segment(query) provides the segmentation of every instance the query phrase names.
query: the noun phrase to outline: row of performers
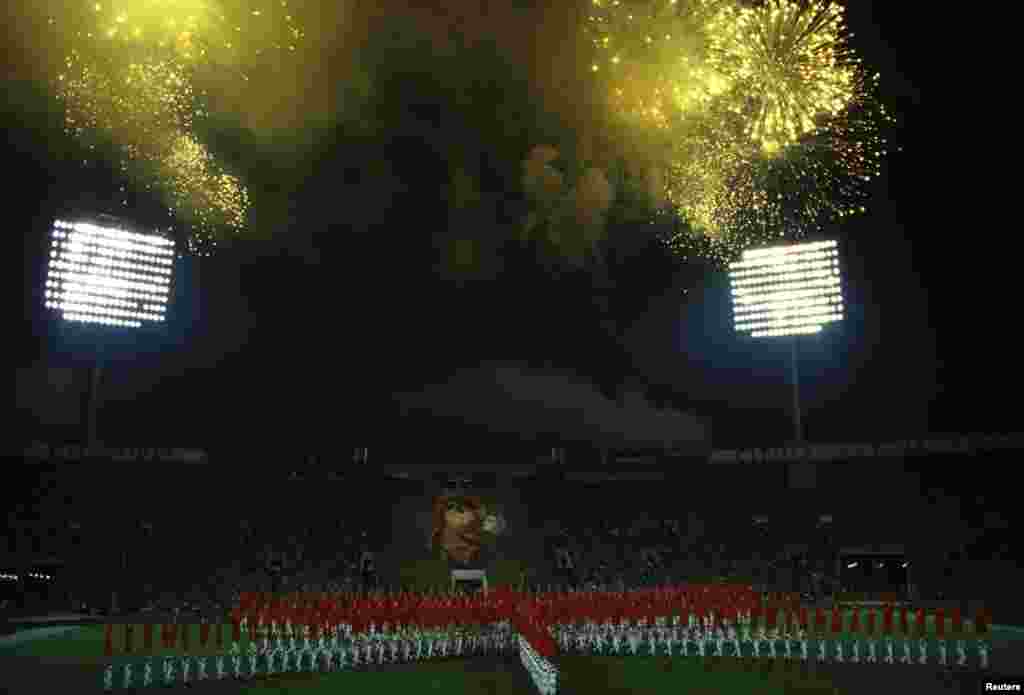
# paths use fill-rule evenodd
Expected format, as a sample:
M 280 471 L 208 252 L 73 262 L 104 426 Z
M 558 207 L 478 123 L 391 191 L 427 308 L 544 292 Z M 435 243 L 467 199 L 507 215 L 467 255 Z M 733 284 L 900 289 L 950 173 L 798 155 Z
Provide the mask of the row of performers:
M 810 627 L 810 613 L 794 594 L 763 596 L 748 585 L 713 585 L 670 586 L 626 592 L 555 592 L 529 594 L 502 587 L 483 595 L 428 595 L 405 592 L 364 597 L 321 594 L 317 597 L 244 597 L 232 612 L 232 622 L 254 628 L 302 626 L 306 629 L 342 624 L 350 625 L 356 633 L 389 625 L 442 626 L 452 624 L 486 624 L 520 617 L 530 623 L 543 624 L 589 622 L 601 624 L 608 621 L 653 624 L 660 619 L 693 616 L 700 621 L 763 623 L 773 630 L 780 620 L 788 626 Z M 842 631 L 874 633 L 879 614 L 873 609 L 853 609 L 847 625 L 840 607 L 834 605 L 829 621 L 819 606 L 814 617 L 814 627 L 818 632 Z M 888 604 L 881 609 L 881 626 L 883 633 L 892 633 L 898 616 L 900 630 L 908 635 L 913 612 L 915 633 L 924 634 L 928 621 L 924 610 Z M 941 606 L 931 614 L 934 633 L 944 635 L 948 623 L 954 634 L 964 633 L 964 620 L 959 607 L 953 607 L 948 614 Z M 981 608 L 974 622 L 974 632 L 985 632 L 992 618 Z
M 487 624 L 510 619 L 517 604 L 517 593 L 507 588 L 499 588 L 484 595 L 420 594 L 406 591 L 368 596 L 335 594 L 271 596 L 250 594 L 243 596 L 229 614 L 234 624 L 257 630 L 280 627 L 288 631 L 297 626 L 305 630 L 343 624 L 351 626 L 354 632 L 363 632 L 372 628 L 414 624 L 424 627 L 443 626 L 451 624 Z

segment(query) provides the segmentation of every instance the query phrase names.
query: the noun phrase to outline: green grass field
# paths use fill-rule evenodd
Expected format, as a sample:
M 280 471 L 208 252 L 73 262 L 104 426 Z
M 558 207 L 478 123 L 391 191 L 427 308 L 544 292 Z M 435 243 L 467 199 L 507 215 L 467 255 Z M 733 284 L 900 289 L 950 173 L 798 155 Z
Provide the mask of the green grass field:
M 78 659 L 83 663 L 104 663 L 105 627 L 100 625 L 89 625 L 76 630 L 30 640 L 6 646 L 0 645 L 0 654 L 41 658 L 59 658 L 65 661 Z M 132 656 L 142 657 L 184 654 L 180 636 L 175 647 L 163 648 L 159 627 L 154 627 L 152 650 L 143 650 L 143 625 L 135 624 Z M 224 646 L 219 650 L 216 645 L 215 628 L 211 629 L 209 640 L 205 648 L 199 645 L 199 625 L 191 625 L 190 630 L 189 654 L 195 656 L 204 655 L 209 656 L 227 652 L 231 644 L 232 628 L 228 624 L 224 628 Z M 115 624 L 113 632 L 114 660 L 127 657 L 122 648 L 125 625 Z M 243 653 L 247 650 L 249 641 L 244 630 L 239 645 Z
M 104 663 L 104 626 L 90 625 L 74 631 L 0 647 L 0 654 L 46 658 L 56 658 L 66 661 L 79 659 L 83 663 Z M 143 625 L 135 625 L 133 641 L 135 655 L 145 655 L 182 654 L 180 635 L 177 646 L 167 649 L 161 646 L 159 626 L 154 628 L 152 650 L 143 651 Z M 215 625 L 211 630 L 208 645 L 203 649 L 199 644 L 199 625 L 191 625 L 189 653 L 195 655 L 214 655 L 218 653 L 215 641 Z M 1015 639 L 1016 633 L 1001 631 L 998 627 L 992 629 L 989 640 L 994 646 Z M 124 656 L 122 648 L 124 625 L 116 624 L 114 628 L 113 642 L 115 658 Z M 846 611 L 843 621 L 844 632 L 840 633 L 838 639 L 853 640 L 853 635 L 849 631 L 853 611 Z M 225 648 L 230 644 L 232 629 L 230 625 L 225 625 L 223 629 Z M 929 635 L 934 637 L 934 619 L 928 615 L 926 622 Z M 965 629 L 969 640 L 973 635 L 973 624 L 965 620 Z M 239 646 L 245 649 L 249 643 L 244 632 Z M 875 625 L 875 634 L 880 635 L 881 623 L 880 616 Z M 860 638 L 864 636 L 865 619 L 862 613 Z M 895 629 L 895 637 L 902 638 L 897 619 Z M 950 639 L 951 623 L 947 618 L 946 635 Z M 837 638 L 831 633 L 827 632 L 829 640 Z M 912 634 L 916 637 L 913 621 L 911 621 Z
M 781 662 L 771 665 L 761 662 L 741 663 L 731 659 L 701 661 L 692 659 L 671 659 L 667 657 L 602 657 L 572 656 L 559 659 L 562 668 L 560 688 L 572 693 L 632 693 L 636 695 L 647 695 L 684 692 L 693 695 L 731 694 L 758 695 L 780 695 L 791 693 L 834 695 L 836 687 L 828 676 L 795 668 L 783 669 Z
M 527 675 L 510 670 L 492 669 L 488 670 L 470 669 L 464 659 L 428 663 L 422 663 L 412 667 L 320 675 L 291 675 L 261 680 L 246 686 L 242 692 L 256 694 L 299 692 L 303 695 L 336 694 L 340 692 L 374 693 L 378 695 L 393 695 L 428 692 L 446 693 L 483 693 L 497 695 L 524 695 Z
M 831 671 L 777 660 L 673 658 L 661 656 L 593 656 L 568 654 L 555 657 L 561 674 L 559 691 L 571 695 L 686 693 L 701 695 L 719 693 L 724 695 L 849 694 L 879 691 L 859 684 L 837 683 Z M 232 689 L 255 693 L 296 693 L 314 695 L 342 692 L 374 692 L 379 695 L 415 692 L 476 693 L 491 695 L 536 692 L 517 657 L 480 657 L 468 659 L 446 659 L 330 674 L 286 674 L 235 685 Z M 83 681 L 96 685 L 101 681 L 105 635 L 104 626 L 88 626 L 76 630 L 13 644 L 0 645 L 0 657 L 27 657 L 16 661 L 44 669 L 49 665 L 71 668 Z M 1024 635 L 1018 631 L 994 628 L 988 640 L 993 648 L 993 657 L 1001 653 L 1015 662 L 1014 654 L 1023 651 Z M 135 626 L 135 661 L 151 655 L 181 654 L 181 647 L 166 650 L 159 647 L 159 630 L 154 630 L 154 651 L 141 652 L 142 626 Z M 216 655 L 213 629 L 207 649 L 198 648 L 199 628 L 192 625 L 190 654 Z M 115 664 L 130 658 L 120 653 L 121 625 L 115 626 Z M 919 678 L 917 668 L 885 667 L 904 673 L 900 678 Z M 854 666 L 845 673 L 869 672 L 873 667 Z M 225 642 L 230 643 L 231 629 L 224 628 Z M 974 632 L 968 622 L 968 638 Z M 849 626 L 849 611 L 844 624 Z M 840 638 L 851 639 L 848 632 Z M 896 638 L 903 639 L 897 628 Z
M 5 647 L 0 645 L 0 654 L 41 658 L 57 658 L 63 661 L 79 661 L 83 663 L 104 663 L 105 627 L 98 625 L 90 625 L 74 631 L 22 642 Z M 134 654 L 157 655 L 184 653 L 180 646 L 166 649 L 161 646 L 159 627 L 154 628 L 153 649 L 143 651 L 143 625 L 134 625 Z M 211 630 L 210 642 L 205 649 L 199 646 L 199 626 L 191 626 L 190 655 L 213 655 L 227 650 L 231 637 L 231 626 L 224 626 L 225 648 L 218 650 L 215 644 L 215 632 Z M 123 625 L 115 625 L 113 639 L 115 658 L 122 656 Z M 244 635 L 240 646 L 246 647 L 248 642 Z
M 793 670 L 750 668 L 734 663 L 724 662 L 709 668 L 699 663 L 659 658 L 569 657 L 561 660 L 562 676 L 559 692 L 599 695 L 613 693 L 647 695 L 684 692 L 694 695 L 783 695 L 797 693 L 808 695 L 834 695 L 840 691 L 827 676 Z M 484 672 L 468 670 L 462 659 L 448 662 L 427 663 L 405 670 L 348 673 L 317 676 L 278 678 L 253 684 L 244 690 L 248 693 L 297 693 L 315 695 L 341 692 L 373 692 L 383 695 L 420 692 L 467 693 L 483 693 L 490 695 L 522 694 L 535 689 L 526 682 L 527 675 L 498 670 Z

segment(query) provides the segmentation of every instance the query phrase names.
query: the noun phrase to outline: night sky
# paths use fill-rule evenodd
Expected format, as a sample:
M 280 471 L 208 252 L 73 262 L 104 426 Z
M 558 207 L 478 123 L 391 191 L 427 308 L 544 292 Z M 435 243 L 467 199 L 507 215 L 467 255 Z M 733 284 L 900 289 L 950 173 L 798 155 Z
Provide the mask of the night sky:
M 133 442 L 192 446 L 244 436 L 332 441 L 358 437 L 356 431 L 392 432 L 396 412 L 390 394 L 443 380 L 456 369 L 487 359 L 544 364 L 591 379 L 602 392 L 628 374 L 650 384 L 654 397 L 712 419 L 715 447 L 777 444 L 790 439 L 789 343 L 742 340 L 732 333 L 726 278 L 715 274 L 683 296 L 677 288 L 651 300 L 618 352 L 597 347 L 602 331 L 585 317 L 566 322 L 540 311 L 551 295 L 506 288 L 468 300 L 455 289 L 420 289 L 431 269 L 416 256 L 424 250 L 408 245 L 390 263 L 361 268 L 358 249 L 306 229 L 317 244 L 318 265 L 284 242 L 251 242 L 213 259 L 180 261 L 172 320 L 165 332 L 108 345 L 107 419 L 123 423 Z M 1002 395 L 1020 384 L 1000 317 L 1009 283 L 986 254 L 964 254 L 962 242 L 990 232 L 951 228 L 932 182 L 941 159 L 935 156 L 933 124 L 920 105 L 924 66 L 914 26 L 897 4 L 857 2 L 847 12 L 857 48 L 867 64 L 882 71 L 882 98 L 898 116 L 900 152 L 890 154 L 867 215 L 833 228 L 841 243 L 848 320 L 798 342 L 806 435 L 816 442 L 910 437 L 925 432 L 1011 431 L 1018 428 L 1015 413 Z M 4 112 L 7 171 L 18 173 L 7 210 L 9 230 L 24 240 L 20 274 L 24 314 L 16 332 L 17 368 L 83 366 L 88 356 L 42 315 L 39 291 L 46 231 L 54 213 L 78 187 L 66 174 L 76 169 L 21 109 Z M 19 384 L 19 404 L 33 403 L 23 422 L 49 421 L 44 436 L 68 433 L 67 400 L 26 377 Z M 413 167 L 429 173 L 429 152 L 417 163 L 415 148 L 403 148 Z M 109 172 L 80 175 L 94 190 Z M 407 210 L 393 212 L 391 223 L 413 225 Z M 435 190 L 407 194 L 428 207 Z M 7 56 L 8 75 L 19 76 L 17 55 Z M 320 171 L 338 173 L 329 161 Z M 532 329 L 542 335 L 522 339 Z
M 849 13 L 865 62 L 877 62 L 883 71 L 882 98 L 892 106 L 902 127 L 898 135 L 903 151 L 891 154 L 881 177 L 872 183 L 872 202 L 867 215 L 832 226 L 830 231 L 839 239 L 847 314 L 844 323 L 827 327 L 822 334 L 797 339 L 805 435 L 812 441 L 868 440 L 881 437 L 901 438 L 917 432 L 986 430 L 1000 427 L 975 410 L 958 407 L 959 373 L 971 359 L 944 306 L 946 250 L 934 228 L 922 176 L 920 88 L 914 82 L 911 63 L 901 60 L 896 44 L 885 44 L 887 17 L 877 10 L 873 23 L 860 2 Z M 658 336 L 637 341 L 648 354 L 652 371 L 690 393 L 696 409 L 713 416 L 717 446 L 779 443 L 792 437 L 789 339 L 755 340 L 737 337 L 732 330 L 728 279 L 716 273 L 694 295 L 685 309 L 666 296 L 657 309 L 658 318 L 640 332 Z M 899 72 L 885 65 L 901 66 Z M 943 361 L 950 367 L 940 372 Z

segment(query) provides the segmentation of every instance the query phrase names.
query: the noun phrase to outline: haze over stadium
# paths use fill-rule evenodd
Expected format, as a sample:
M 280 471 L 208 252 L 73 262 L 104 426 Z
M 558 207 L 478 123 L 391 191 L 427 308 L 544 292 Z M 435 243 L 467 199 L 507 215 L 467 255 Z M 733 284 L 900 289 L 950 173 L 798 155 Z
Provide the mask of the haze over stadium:
M 786 659 L 804 661 L 800 684 L 812 693 L 960 689 L 1021 678 L 1014 466 L 1021 445 L 1015 343 L 1000 334 L 1013 278 L 1000 238 L 976 220 L 952 233 L 951 210 L 970 198 L 929 182 L 931 171 L 952 179 L 949 132 L 935 139 L 921 105 L 922 22 L 894 3 L 813 0 L 601 0 L 416 3 L 301 0 L 48 0 L 7 4 L 4 58 L 8 227 L 19 237 L 23 317 L 14 335 L 15 414 L 4 441 L 9 466 L 2 497 L 10 531 L 0 550 L 0 674 L 12 693 L 258 682 L 284 691 L 352 689 L 373 671 L 374 689 L 512 693 L 666 692 L 687 685 L 710 692 L 787 691 Z M 774 666 L 750 673 L 737 656 Z

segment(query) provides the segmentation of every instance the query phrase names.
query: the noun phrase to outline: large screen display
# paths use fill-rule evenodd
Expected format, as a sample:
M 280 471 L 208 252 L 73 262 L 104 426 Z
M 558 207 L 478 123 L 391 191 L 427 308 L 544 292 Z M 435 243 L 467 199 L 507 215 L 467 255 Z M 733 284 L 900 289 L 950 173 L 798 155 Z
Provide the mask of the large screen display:
M 435 498 L 433 506 L 432 545 L 443 549 L 449 558 L 457 564 L 467 566 L 479 561 L 482 548 L 491 544 L 505 529 L 504 517 L 478 496 L 454 493 L 440 495 Z

